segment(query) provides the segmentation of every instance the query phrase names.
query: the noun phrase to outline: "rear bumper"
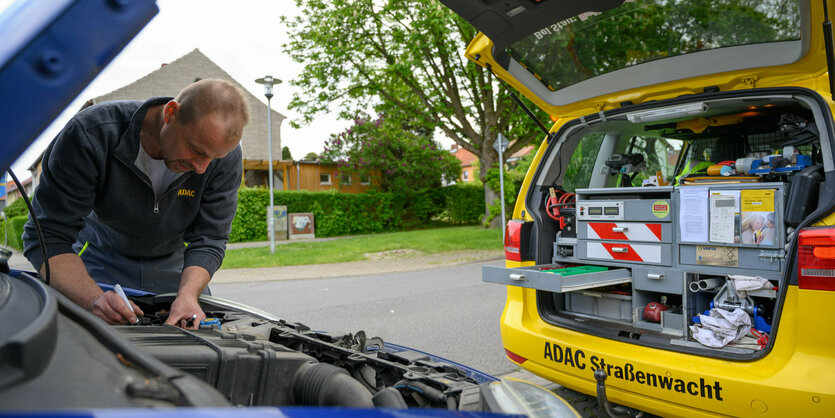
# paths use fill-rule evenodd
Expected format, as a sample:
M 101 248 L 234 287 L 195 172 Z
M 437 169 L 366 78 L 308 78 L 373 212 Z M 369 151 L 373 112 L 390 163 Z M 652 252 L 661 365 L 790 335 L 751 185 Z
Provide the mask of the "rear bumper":
M 835 370 L 832 358 L 806 355 L 795 350 L 797 330 L 792 326 L 796 321 L 783 321 L 780 340 L 766 357 L 755 361 L 731 361 L 674 352 L 589 335 L 554 326 L 542 320 L 536 309 L 536 291 L 508 286 L 508 297 L 501 321 L 503 346 L 508 350 L 527 359 L 520 366 L 539 376 L 580 392 L 595 396 L 596 386 L 593 371 L 602 367 L 609 376 L 606 382 L 608 398 L 613 402 L 664 416 L 797 416 L 835 416 L 835 378 L 828 371 Z

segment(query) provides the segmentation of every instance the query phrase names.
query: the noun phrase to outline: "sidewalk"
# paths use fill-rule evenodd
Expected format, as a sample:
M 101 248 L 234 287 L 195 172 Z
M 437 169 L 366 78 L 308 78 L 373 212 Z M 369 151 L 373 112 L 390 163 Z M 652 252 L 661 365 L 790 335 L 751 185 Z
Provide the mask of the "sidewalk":
M 503 259 L 504 253 L 500 250 L 469 250 L 434 254 L 416 254 L 395 252 L 380 259 L 338 263 L 276 267 L 232 269 L 219 269 L 212 278 L 212 283 L 235 283 L 326 278 L 415 271 L 479 262 Z M 19 270 L 30 271 L 34 270 L 21 251 L 13 250 L 13 254 L 9 261 L 10 268 Z M 269 241 L 231 243 L 227 245 L 227 249 L 265 247 L 270 245 Z M 276 247 L 292 242 L 319 241 L 330 241 L 346 237 L 333 237 L 331 238 L 318 238 L 306 240 L 276 241 Z
M 324 264 L 258 268 L 226 269 L 222 268 L 213 275 L 212 283 L 235 283 L 323 278 L 367 275 L 374 274 L 413 271 L 501 259 L 505 256 L 501 250 L 470 250 L 433 254 L 411 255 L 394 255 L 390 258 L 385 259 Z

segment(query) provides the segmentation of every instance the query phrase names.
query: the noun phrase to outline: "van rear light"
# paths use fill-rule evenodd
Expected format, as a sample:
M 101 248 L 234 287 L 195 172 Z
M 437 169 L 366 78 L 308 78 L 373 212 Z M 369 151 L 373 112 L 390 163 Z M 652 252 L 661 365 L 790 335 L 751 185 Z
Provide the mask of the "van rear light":
M 523 222 L 518 220 L 511 219 L 507 223 L 505 233 L 504 247 L 505 251 L 505 259 L 513 261 L 522 261 L 521 256 L 521 248 L 522 230 Z
M 506 260 L 519 262 L 529 260 L 533 260 L 533 256 L 531 253 L 531 237 L 533 222 L 528 222 L 518 219 L 512 219 L 507 222 L 505 231 L 504 246 Z
M 799 241 L 798 250 L 798 281 L 800 289 L 815 290 L 826 290 L 835 291 L 835 228 L 831 227 L 801 229 L 798 236 Z

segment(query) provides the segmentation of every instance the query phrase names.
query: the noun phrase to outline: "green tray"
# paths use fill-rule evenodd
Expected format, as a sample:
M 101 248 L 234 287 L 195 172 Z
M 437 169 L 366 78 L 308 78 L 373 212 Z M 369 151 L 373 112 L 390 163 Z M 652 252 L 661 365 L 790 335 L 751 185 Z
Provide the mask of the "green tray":
M 556 269 L 543 270 L 544 272 L 548 272 L 558 274 L 562 276 L 568 276 L 582 274 L 592 273 L 596 272 L 607 271 L 609 267 L 599 266 L 575 266 L 573 267 L 568 267 Z

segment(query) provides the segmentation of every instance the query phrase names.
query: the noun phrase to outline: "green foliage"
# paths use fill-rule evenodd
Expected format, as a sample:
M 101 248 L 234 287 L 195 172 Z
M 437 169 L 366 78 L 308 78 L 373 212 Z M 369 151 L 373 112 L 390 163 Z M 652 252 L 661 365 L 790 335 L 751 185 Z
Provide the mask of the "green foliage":
M 558 90 L 586 79 L 630 66 L 657 59 L 704 50 L 738 45 L 798 39 L 800 19 L 796 3 L 782 0 L 696 0 L 690 1 L 643 0 L 629 2 L 609 11 L 581 19 L 575 18 L 564 21 L 559 29 L 546 27 L 549 36 L 531 36 L 511 46 L 509 53 L 549 85 Z
M 459 160 L 438 145 L 431 137 L 431 132 L 408 126 L 404 126 L 399 122 L 380 116 L 374 121 L 362 118 L 355 119 L 354 125 L 342 133 L 334 135 L 326 142 L 324 152 L 319 156 L 323 161 L 336 163 L 341 176 L 373 179 L 370 183 L 379 187 L 382 191 L 409 190 L 440 187 L 444 181 L 450 182 L 459 177 L 461 169 Z
M 479 155 L 481 167 L 486 170 L 496 165 L 497 155 L 491 148 L 499 132 L 516 141 L 507 153 L 513 153 L 541 135 L 534 124 L 512 99 L 507 89 L 500 88 L 490 71 L 465 59 L 461 54 L 478 31 L 436 0 L 396 0 L 381 2 L 370 0 L 295 0 L 301 12 L 296 18 L 281 18 L 288 28 L 290 40 L 284 47 L 285 52 L 305 67 L 291 83 L 301 91 L 294 95 L 289 107 L 302 115 L 301 121 L 292 121 L 291 125 L 311 122 L 338 102 L 342 118 L 349 120 L 371 109 L 404 126 L 416 126 L 430 133 L 439 131 L 458 144 Z M 540 119 L 548 119 L 541 112 Z M 483 154 L 477 151 L 490 150 Z
M 600 133 L 595 133 L 583 137 L 571 155 L 562 183 L 564 190 L 573 193 L 576 189 L 588 187 L 594 165 L 604 138 L 604 134 Z
M 282 148 L 282 160 L 293 160 L 289 147 L 285 146 L 283 147 Z
M 535 150 L 530 153 L 522 157 L 511 166 L 509 164 L 504 173 L 504 199 L 506 207 L 506 213 L 511 213 L 521 189 L 522 184 L 535 155 Z M 490 168 L 485 175 L 485 181 L 492 190 L 501 191 L 501 177 L 498 168 Z M 501 215 L 501 203 L 498 199 L 492 204 L 488 206 L 488 215 L 483 221 L 483 225 L 489 225 L 491 219 Z
M 484 206 L 483 194 L 477 186 L 455 185 L 447 187 L 404 192 L 371 192 L 359 194 L 329 192 L 275 191 L 273 204 L 287 206 L 288 213 L 313 212 L 316 236 L 321 237 L 364 234 L 391 231 L 436 225 L 476 224 Z M 243 188 L 238 191 L 238 209 L 231 228 L 230 242 L 258 241 L 267 239 L 266 213 L 269 202 L 269 191 L 262 189 Z
M 308 161 L 315 161 L 319 159 L 319 156 L 314 152 L 310 152 L 308 153 L 307 153 L 303 159 L 303 160 Z
M 0 223 L 0 235 L 7 239 L 7 246 L 19 250 L 23 249 L 22 237 L 23 231 L 23 227 L 29 217 L 25 215 L 23 216 L 18 216 L 10 217 Z M 7 227 L 9 231 L 5 231 Z
M 3 210 L 7 218 L 10 218 L 18 216 L 28 216 L 29 212 L 28 208 L 22 198 L 18 198 Z

